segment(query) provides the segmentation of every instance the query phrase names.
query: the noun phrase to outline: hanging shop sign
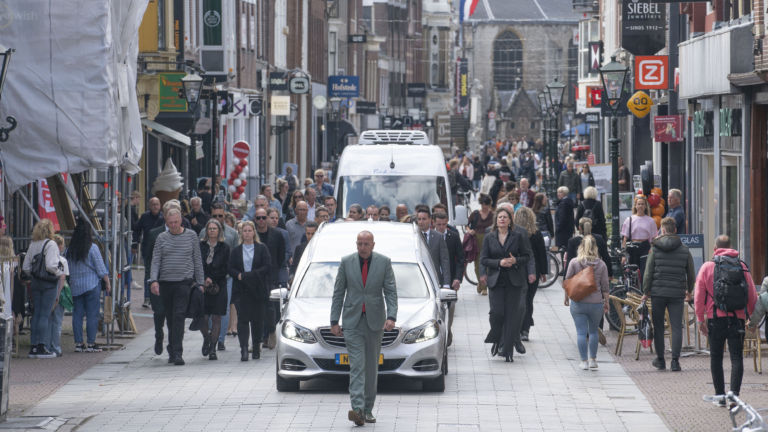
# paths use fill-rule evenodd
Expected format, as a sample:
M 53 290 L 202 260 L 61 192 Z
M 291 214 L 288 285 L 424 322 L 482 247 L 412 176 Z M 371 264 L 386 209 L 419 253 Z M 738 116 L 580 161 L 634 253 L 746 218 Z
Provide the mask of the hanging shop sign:
M 363 34 L 361 35 L 348 35 L 348 43 L 352 44 L 353 43 L 367 43 L 367 35 Z
M 273 95 L 271 98 L 271 110 L 270 114 L 276 116 L 290 116 L 290 96 L 283 96 Z
M 284 91 L 289 90 L 288 79 L 283 72 L 271 72 L 269 75 L 269 91 Z
M 376 102 L 372 102 L 358 101 L 356 107 L 356 112 L 359 114 L 376 114 Z
M 654 140 L 657 142 L 681 142 L 684 140 L 683 119 L 683 115 L 672 115 L 670 116 L 658 116 L 654 117 Z
M 665 32 L 666 28 L 666 7 L 662 4 L 656 3 L 649 0 L 622 0 L 622 47 L 636 56 L 645 56 L 655 54 L 666 46 Z
M 646 93 L 642 91 L 638 91 L 633 95 L 627 103 L 628 108 L 636 117 L 640 118 L 644 118 L 650 113 L 650 109 L 653 105 L 653 101 Z
M 259 97 L 249 99 L 249 114 L 254 116 L 258 116 L 262 115 L 263 111 L 263 98 Z
M 187 102 L 183 95 L 183 87 L 181 79 L 187 75 L 186 73 L 160 73 L 158 81 L 159 83 L 159 112 L 187 112 Z
M 467 107 L 468 103 L 468 92 L 469 94 L 468 85 L 468 61 L 465 57 L 460 60 L 460 71 L 459 78 L 460 82 L 459 89 L 459 106 L 461 113 Z
M 359 97 L 359 76 L 343 76 L 340 75 L 336 76 L 328 76 L 328 91 L 329 97 L 355 98 Z
M 290 92 L 294 94 L 305 94 L 309 92 L 310 86 L 309 79 L 305 77 L 294 77 L 290 79 Z
M 599 124 L 600 120 L 600 114 L 598 113 L 586 113 L 584 119 L 585 119 L 585 123 L 590 124 Z
M 586 104 L 587 108 L 595 108 L 601 106 L 602 94 L 602 90 L 603 90 L 602 86 L 587 86 L 587 99 Z
M 589 48 L 590 61 L 589 66 L 589 73 L 599 73 L 599 69 L 602 63 L 602 41 L 595 42 L 588 42 Z
M 635 59 L 635 76 L 634 85 L 635 89 L 658 89 L 665 90 L 669 89 L 668 74 L 669 76 L 668 56 L 637 56 Z
M 426 97 L 426 83 L 407 83 L 407 97 Z

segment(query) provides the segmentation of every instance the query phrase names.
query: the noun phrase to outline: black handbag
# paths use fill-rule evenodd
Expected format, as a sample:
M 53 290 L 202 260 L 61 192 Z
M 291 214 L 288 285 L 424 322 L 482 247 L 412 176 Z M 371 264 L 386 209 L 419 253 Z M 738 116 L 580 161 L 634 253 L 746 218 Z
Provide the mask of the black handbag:
M 214 296 L 218 294 L 219 290 L 219 286 L 214 282 L 207 286 L 205 286 L 205 294 L 214 295 Z
M 50 282 L 58 282 L 58 277 L 54 274 L 48 271 L 46 265 L 45 249 L 47 244 L 50 240 L 46 240 L 40 253 L 36 254 L 33 258 L 31 265 L 31 276 L 41 281 Z

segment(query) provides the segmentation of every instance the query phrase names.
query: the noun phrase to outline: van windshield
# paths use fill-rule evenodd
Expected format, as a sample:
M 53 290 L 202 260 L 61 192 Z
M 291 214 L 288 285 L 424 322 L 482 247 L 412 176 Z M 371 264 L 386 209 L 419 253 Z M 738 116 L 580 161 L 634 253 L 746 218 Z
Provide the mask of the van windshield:
M 344 176 L 340 178 L 339 186 L 340 190 L 338 196 L 340 201 L 337 207 L 337 216 L 345 218 L 351 205 L 358 204 L 362 206 L 364 213 L 369 205 L 380 207 L 385 204 L 391 209 L 390 218 L 394 220 L 396 216 L 396 208 L 398 204 L 405 204 L 408 209 L 408 214 L 413 214 L 416 204 L 425 204 L 431 207 L 439 202 L 447 205 L 445 181 L 443 177 L 433 176 Z

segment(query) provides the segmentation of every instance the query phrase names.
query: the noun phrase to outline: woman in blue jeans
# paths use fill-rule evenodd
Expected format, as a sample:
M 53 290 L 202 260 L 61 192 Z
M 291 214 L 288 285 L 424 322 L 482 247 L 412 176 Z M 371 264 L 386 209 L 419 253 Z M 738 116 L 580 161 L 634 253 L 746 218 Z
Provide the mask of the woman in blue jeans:
M 98 247 L 93 243 L 91 227 L 86 221 L 80 218 L 73 232 L 70 244 L 66 251 L 65 256 L 68 260 L 70 275 L 70 286 L 74 303 L 72 320 L 75 343 L 75 352 L 100 352 L 101 350 L 95 342 L 100 310 L 101 284 L 100 280 L 105 280 L 107 296 L 110 292 L 109 276 Z M 86 329 L 87 345 L 83 343 L 83 316 L 87 319 Z
M 599 290 L 588 295 L 579 301 L 570 300 L 566 290 L 564 304 L 570 307 L 570 311 L 575 323 L 577 334 L 577 344 L 581 359 L 580 370 L 597 370 L 596 356 L 598 345 L 598 325 L 604 313 L 608 313 L 609 303 L 609 278 L 606 265 L 601 259 L 594 236 L 585 235 L 579 247 L 576 258 L 569 261 L 568 270 L 566 276 L 566 280 L 571 278 L 588 266 L 593 266 L 595 284 Z
M 59 266 L 59 249 L 54 240 L 54 227 L 50 219 L 42 219 L 34 226 L 32 234 L 32 242 L 29 247 L 22 268 L 25 273 L 32 276 L 31 284 L 32 298 L 35 312 L 32 318 L 30 339 L 31 347 L 28 357 L 40 359 L 56 358 L 56 354 L 45 349 L 45 342 L 49 340 L 48 330 L 49 326 L 49 320 L 59 294 L 58 286 L 63 286 L 60 282 L 66 277 Z M 39 279 L 32 270 L 32 263 L 37 255 L 43 253 L 47 275 Z

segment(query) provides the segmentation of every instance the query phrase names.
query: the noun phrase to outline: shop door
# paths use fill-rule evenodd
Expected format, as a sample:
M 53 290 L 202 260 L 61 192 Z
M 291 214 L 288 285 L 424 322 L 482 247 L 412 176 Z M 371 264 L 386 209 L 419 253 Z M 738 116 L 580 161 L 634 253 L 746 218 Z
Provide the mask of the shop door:
M 723 156 L 721 171 L 720 209 L 721 233 L 728 235 L 731 240 L 733 247 L 739 250 L 744 250 L 743 237 L 741 234 L 740 206 L 741 200 L 741 188 L 739 160 L 742 158 L 735 156 Z
M 714 155 L 710 154 L 698 154 L 696 158 L 697 160 L 697 169 L 698 175 L 697 184 L 698 229 L 696 232 L 704 234 L 704 239 L 705 251 L 711 251 L 714 245 L 714 241 L 716 237 L 715 230 L 715 216 L 713 210 L 717 208 L 714 194 L 715 190 Z

